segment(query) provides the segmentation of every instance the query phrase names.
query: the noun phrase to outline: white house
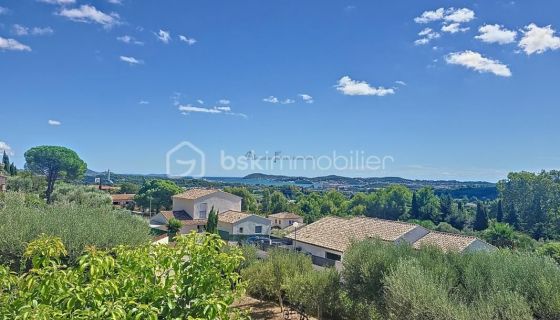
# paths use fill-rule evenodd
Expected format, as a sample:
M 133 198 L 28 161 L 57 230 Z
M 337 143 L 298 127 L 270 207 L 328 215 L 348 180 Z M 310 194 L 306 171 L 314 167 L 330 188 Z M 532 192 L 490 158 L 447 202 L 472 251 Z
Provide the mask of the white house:
M 183 227 L 178 232 L 182 234 L 195 230 L 199 232 L 205 231 L 208 215 L 212 208 L 218 213 L 218 229 L 221 235 L 226 239 L 232 239 L 252 235 L 270 235 L 270 220 L 250 213 L 241 212 L 241 204 L 242 198 L 237 196 L 220 190 L 210 189 L 201 189 L 197 188 L 188 190 L 182 193 L 172 196 L 173 206 L 171 211 L 163 211 L 151 218 L 150 223 L 151 227 L 162 232 L 167 232 L 167 225 L 170 219 L 174 218 L 180 221 Z
M 270 235 L 271 227 L 271 222 L 269 219 L 253 214 L 232 210 L 231 210 L 218 214 L 218 229 L 222 238 L 229 240 L 237 240 L 248 236 L 261 235 L 267 236 Z
M 272 228 L 277 228 L 284 229 L 288 227 L 293 225 L 296 221 L 299 225 L 303 223 L 303 217 L 300 216 L 294 213 L 288 212 L 279 212 L 281 213 L 277 213 L 269 215 L 268 218 L 271 222 L 272 224 Z
M 436 246 L 446 251 L 466 252 L 470 251 L 483 250 L 489 251 L 497 248 L 475 237 L 431 231 L 418 225 L 403 222 L 364 217 L 343 218 L 337 217 L 325 217 L 285 236 L 292 240 L 295 248 L 319 258 L 324 258 L 337 261 L 341 261 L 345 252 L 353 241 L 359 241 L 370 238 L 374 238 L 393 243 L 407 243 L 416 248 L 424 246 Z

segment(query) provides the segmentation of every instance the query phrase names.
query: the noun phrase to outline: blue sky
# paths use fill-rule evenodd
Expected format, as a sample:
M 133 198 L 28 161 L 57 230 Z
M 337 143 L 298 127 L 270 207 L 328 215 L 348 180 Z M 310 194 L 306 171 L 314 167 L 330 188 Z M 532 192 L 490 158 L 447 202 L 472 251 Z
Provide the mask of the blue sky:
M 352 176 L 401 176 L 409 178 L 499 180 L 510 171 L 558 168 L 560 161 L 558 138 L 560 58 L 560 4 L 555 1 L 368 1 L 250 1 L 14 0 L 0 2 L 0 148 L 7 149 L 19 167 L 23 166 L 25 149 L 38 145 L 64 145 L 77 151 L 91 169 L 130 173 L 161 173 L 166 171 L 166 152 L 182 141 L 190 141 L 206 153 L 206 174 L 212 176 L 243 176 L 252 170 L 226 170 L 220 167 L 219 152 L 241 157 L 251 150 L 258 155 L 280 151 L 284 155 L 296 156 L 346 154 L 355 150 L 380 157 L 391 156 L 394 160 L 383 170 L 270 170 L 266 173 L 313 176 L 332 174 Z

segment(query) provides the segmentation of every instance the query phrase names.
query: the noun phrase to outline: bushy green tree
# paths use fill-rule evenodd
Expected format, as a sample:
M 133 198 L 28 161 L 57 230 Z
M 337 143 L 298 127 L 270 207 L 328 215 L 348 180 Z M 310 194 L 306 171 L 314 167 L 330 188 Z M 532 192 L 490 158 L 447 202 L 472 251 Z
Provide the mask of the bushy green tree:
M 206 231 L 210 233 L 218 233 L 218 214 L 220 214 L 215 211 L 214 207 L 212 207 L 207 218 Z
M 248 211 L 254 213 L 258 211 L 257 201 L 254 195 L 245 187 L 225 187 L 224 191 L 238 196 L 242 198 L 241 209 L 243 211 Z
M 476 213 L 475 218 L 473 224 L 473 229 L 477 231 L 485 230 L 488 226 L 489 223 L 488 218 L 488 214 L 487 210 L 485 206 L 482 202 L 478 202 L 477 205 Z
M 441 213 L 440 212 L 440 203 L 438 197 L 434 193 L 432 188 L 428 187 L 423 187 L 417 191 L 417 196 L 419 215 L 419 219 L 424 220 L 430 220 L 434 222 L 439 222 Z
M 163 208 L 166 209 L 170 209 L 172 205 L 172 196 L 181 192 L 183 190 L 172 181 L 157 179 L 155 180 L 151 180 L 144 183 L 138 192 L 135 197 L 135 202 L 144 208 L 149 208 L 151 203 L 151 208 L 158 212 Z
M 111 197 L 108 193 L 91 186 L 75 185 L 64 183 L 59 183 L 51 196 L 53 203 L 63 203 L 87 206 L 91 207 L 108 206 L 112 203 Z
M 211 319 L 236 319 L 236 312 L 229 307 L 242 291 L 244 286 L 236 270 L 242 258 L 240 253 L 233 249 L 224 250 L 226 244 L 216 235 L 209 235 L 192 233 L 187 236 L 178 236 L 175 247 L 148 244 L 135 248 L 121 246 L 109 251 L 89 247 L 78 259 L 78 264 L 70 267 L 63 265 L 67 251 L 60 238 L 43 235 L 28 245 L 24 256 L 32 263 L 32 269 L 20 275 L 11 274 L 5 267 L 0 266 L 0 318 L 7 319 Z
M 124 182 L 118 185 L 119 188 L 118 193 L 121 194 L 135 194 L 139 192 L 140 188 L 140 186 L 136 184 L 128 182 Z
M 78 156 L 76 152 L 67 148 L 59 146 L 38 146 L 27 150 L 24 155 L 26 162 L 26 168 L 36 174 L 43 175 L 47 178 L 47 188 L 45 194 L 47 203 L 51 203 L 51 197 L 56 181 L 60 179 L 69 180 L 76 180 L 81 178 L 84 174 L 87 168 L 86 163 Z
M 175 218 L 171 218 L 168 222 L 167 226 L 168 234 L 171 239 L 174 239 L 175 237 L 179 232 L 182 226 L 182 222 Z

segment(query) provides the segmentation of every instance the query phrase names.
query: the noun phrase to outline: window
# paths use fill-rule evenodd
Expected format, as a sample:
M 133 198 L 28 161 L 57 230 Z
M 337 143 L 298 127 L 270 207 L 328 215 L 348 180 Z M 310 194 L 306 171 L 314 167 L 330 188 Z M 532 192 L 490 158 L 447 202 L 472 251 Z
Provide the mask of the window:
M 201 203 L 199 207 L 199 219 L 206 219 L 207 217 L 207 203 Z
M 262 226 L 255 226 L 255 233 L 259 234 L 262 233 Z
M 292 220 L 289 220 L 289 224 L 290 226 L 294 223 L 293 222 Z
M 239 229 L 239 233 L 241 233 L 242 235 L 243 231 L 243 227 L 240 227 Z
M 333 260 L 339 261 L 341 260 L 341 256 L 340 255 L 328 252 L 325 253 L 325 258 Z

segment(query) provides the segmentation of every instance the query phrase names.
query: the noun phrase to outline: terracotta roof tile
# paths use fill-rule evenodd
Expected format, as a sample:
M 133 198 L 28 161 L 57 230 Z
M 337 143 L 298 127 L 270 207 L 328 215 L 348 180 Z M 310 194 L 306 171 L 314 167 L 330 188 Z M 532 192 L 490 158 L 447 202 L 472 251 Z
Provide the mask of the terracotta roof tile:
M 446 252 L 450 251 L 461 252 L 469 246 L 473 242 L 478 239 L 476 237 L 456 234 L 431 231 L 423 237 L 416 241 L 413 245 L 414 248 L 418 249 L 424 246 L 435 246 Z
M 268 217 L 283 219 L 301 219 L 302 217 L 294 213 L 288 212 L 278 212 L 280 213 L 270 214 Z
M 193 188 L 179 194 L 174 195 L 173 198 L 177 198 L 193 200 L 202 197 L 218 192 L 220 190 L 213 189 L 209 189 Z
M 414 229 L 420 227 L 416 225 L 402 222 L 363 217 L 344 218 L 336 217 L 325 217 L 298 230 L 296 240 L 318 246 L 342 252 L 346 250 L 353 240 L 358 241 L 368 238 L 378 238 L 385 241 L 396 241 L 402 236 Z M 293 239 L 296 237 L 295 233 L 290 233 L 287 237 Z
M 238 221 L 247 217 L 251 216 L 251 214 L 243 212 L 231 210 L 229 210 L 218 214 L 218 220 L 221 222 L 228 223 L 232 224 Z
M 135 194 L 113 194 L 111 195 L 112 201 L 129 201 L 134 200 Z

